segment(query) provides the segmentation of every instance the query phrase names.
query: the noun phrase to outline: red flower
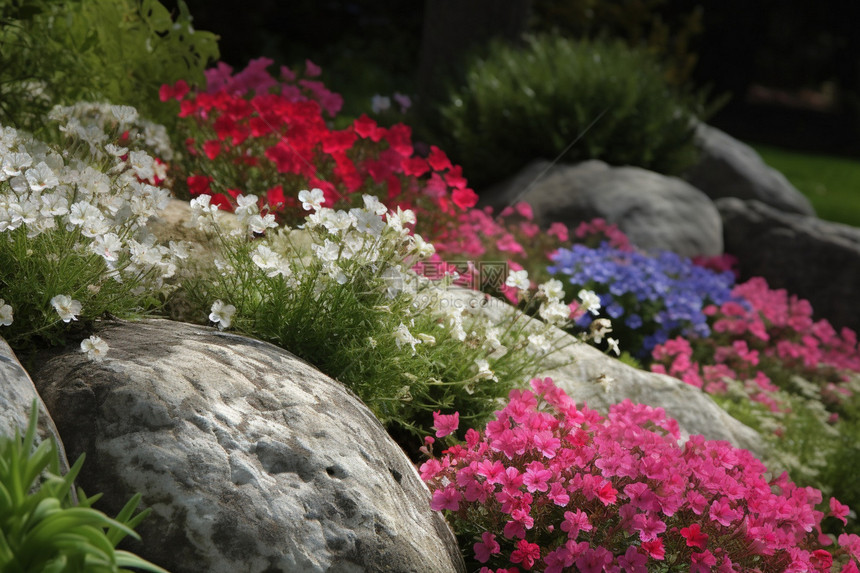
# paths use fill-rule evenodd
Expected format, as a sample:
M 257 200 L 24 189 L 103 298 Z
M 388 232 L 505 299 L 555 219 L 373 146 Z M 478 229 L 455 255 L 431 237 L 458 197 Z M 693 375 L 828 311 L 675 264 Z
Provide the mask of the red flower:
M 159 95 L 160 101 L 165 102 L 171 99 L 181 100 L 189 91 L 189 87 L 186 81 L 180 78 L 172 87 L 168 84 L 162 85 L 159 91 Z
M 332 154 L 349 150 L 353 145 L 356 140 L 356 133 L 352 130 L 345 130 L 330 132 L 324 136 L 322 143 L 322 148 L 325 153 Z
M 531 569 L 534 564 L 540 557 L 540 546 L 536 544 L 531 543 L 524 539 L 520 539 L 517 544 L 517 548 L 512 554 L 510 560 L 515 563 L 521 563 L 526 570 Z
M 271 209 L 276 209 L 286 205 L 286 199 L 282 185 L 278 185 L 271 188 L 266 192 L 266 200 Z
M 353 127 L 357 135 L 363 138 L 368 138 L 375 142 L 379 142 L 385 134 L 385 128 L 379 128 L 376 121 L 364 114 L 354 121 Z
M 659 560 L 663 560 L 665 556 L 665 549 L 663 545 L 662 539 L 658 538 L 656 540 L 641 543 L 641 547 L 647 552 L 649 556 L 655 559 Z
M 431 151 L 427 159 L 433 170 L 440 171 L 447 169 L 452 169 L 452 163 L 444 152 L 435 146 L 431 146 Z
M 188 186 L 190 194 L 194 196 L 202 194 L 210 194 L 211 190 L 210 185 L 213 180 L 211 177 L 202 175 L 195 175 L 187 177 L 186 182 Z
M 397 124 L 388 129 L 387 139 L 392 149 L 404 157 L 410 157 L 414 151 L 411 141 L 411 128 L 403 124 Z
M 453 191 L 452 196 L 453 202 L 460 208 L 464 210 L 472 207 L 478 202 L 478 196 L 472 189 L 466 188 L 458 188 Z
M 708 535 L 701 532 L 701 526 L 697 523 L 693 523 L 689 527 L 681 528 L 680 533 L 686 540 L 687 547 L 693 547 L 701 549 L 705 548 L 707 544 Z
M 420 177 L 429 171 L 429 167 L 427 161 L 419 157 L 412 157 L 414 158 L 405 159 L 402 163 L 403 172 L 407 175 L 411 176 Z
M 221 142 L 217 140 L 206 141 L 203 145 L 203 150 L 206 155 L 210 160 L 214 160 L 221 152 Z
M 459 189 L 465 188 L 467 184 L 467 180 L 462 175 L 462 167 L 458 166 L 454 166 L 448 173 L 443 176 L 444 179 L 449 186 Z

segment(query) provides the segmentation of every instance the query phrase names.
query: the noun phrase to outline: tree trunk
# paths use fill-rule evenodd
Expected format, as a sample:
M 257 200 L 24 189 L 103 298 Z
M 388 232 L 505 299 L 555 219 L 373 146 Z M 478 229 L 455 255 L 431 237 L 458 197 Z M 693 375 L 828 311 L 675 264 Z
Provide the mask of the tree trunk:
M 511 42 L 519 40 L 527 25 L 531 10 L 531 0 L 426 0 L 425 5 L 425 14 L 417 86 L 418 90 L 417 105 L 424 111 L 433 101 L 444 97 L 449 87 L 462 73 L 469 57 L 495 38 Z

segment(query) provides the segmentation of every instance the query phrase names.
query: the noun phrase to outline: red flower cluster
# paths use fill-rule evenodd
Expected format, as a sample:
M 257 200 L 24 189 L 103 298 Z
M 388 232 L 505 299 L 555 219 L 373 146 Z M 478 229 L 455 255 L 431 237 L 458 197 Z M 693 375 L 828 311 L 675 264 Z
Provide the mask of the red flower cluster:
M 298 222 L 304 216 L 291 199 L 302 189 L 320 188 L 324 191 L 326 208 L 347 208 L 364 193 L 374 194 L 382 200 L 416 210 L 421 221 L 423 212 L 440 211 L 453 216 L 456 207 L 463 211 L 475 205 L 478 196 L 468 186 L 460 167 L 452 164 L 443 151 L 432 146 L 427 157 L 416 156 L 411 137 L 411 129 L 403 123 L 384 128 L 365 115 L 343 129 L 334 129 L 324 120 L 323 111 L 333 116 L 340 106 L 320 82 L 301 79 L 290 70 L 282 67 L 280 80 L 273 79 L 265 69 L 272 61 L 261 59 L 250 63 L 247 69 L 233 76 L 229 67 L 222 64 L 209 74 L 210 90 L 202 93 L 188 91 L 184 84 L 162 87 L 162 99 L 173 98 L 180 100 L 180 128 L 187 131 L 186 145 L 191 158 L 192 169 L 184 177 L 191 195 L 210 194 L 221 209 L 233 210 L 237 194 L 256 195 L 284 222 Z M 305 75 L 316 75 L 320 71 L 310 63 Z

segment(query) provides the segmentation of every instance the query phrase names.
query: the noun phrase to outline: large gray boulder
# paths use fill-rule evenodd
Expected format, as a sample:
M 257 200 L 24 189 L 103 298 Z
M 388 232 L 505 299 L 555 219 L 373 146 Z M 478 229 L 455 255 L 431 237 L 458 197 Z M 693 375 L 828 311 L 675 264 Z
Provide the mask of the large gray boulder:
M 812 216 L 816 214 L 809 200 L 792 185 L 781 173 L 765 164 L 762 159 L 754 149 L 718 129 L 699 122 L 697 127 L 695 141 L 701 152 L 699 162 L 684 175 L 687 181 L 713 199 L 728 197 L 757 200 L 785 212 Z
M 6 341 L 0 336 L 0 436 L 14 436 L 16 429 L 23 436 L 27 428 L 33 402 L 36 401 L 39 416 L 37 430 L 36 443 L 52 438 L 57 445 L 62 472 L 68 471 L 68 466 L 63 445 L 54 423 L 29 376 Z
M 105 492 L 102 510 L 115 513 L 134 492 L 142 492 L 143 503 L 154 511 L 137 529 L 146 543 L 129 546 L 143 557 L 175 573 L 352 572 L 456 572 L 465 570 L 454 537 L 440 513 L 429 510 L 430 495 L 411 462 L 372 414 L 351 392 L 289 353 L 270 344 L 208 328 L 161 320 L 136 323 L 116 322 L 103 325 L 98 334 L 111 346 L 103 363 L 90 362 L 79 352 L 64 352 L 47 359 L 32 375 L 72 454 L 88 453 L 79 483 L 87 492 Z
M 808 300 L 819 318 L 826 318 L 836 327 L 846 326 L 860 332 L 860 300 L 857 295 L 860 284 L 860 229 L 839 223 L 826 221 L 813 217 L 785 213 L 757 201 L 743 201 L 732 197 L 716 201 L 723 220 L 727 251 L 738 258 L 742 281 L 756 275 L 766 279 L 770 287 L 786 289 L 789 293 Z
M 633 244 L 645 250 L 669 250 L 685 256 L 718 255 L 723 253 L 722 230 L 718 212 L 707 196 L 681 179 L 665 176 L 637 167 L 612 167 L 599 160 L 590 160 L 577 165 L 553 165 L 546 161 L 534 161 L 512 178 L 481 193 L 481 203 L 499 209 L 520 201 L 531 204 L 538 224 L 546 226 L 553 222 L 562 222 L 572 229 L 580 223 L 599 217 L 615 225 L 628 236 Z

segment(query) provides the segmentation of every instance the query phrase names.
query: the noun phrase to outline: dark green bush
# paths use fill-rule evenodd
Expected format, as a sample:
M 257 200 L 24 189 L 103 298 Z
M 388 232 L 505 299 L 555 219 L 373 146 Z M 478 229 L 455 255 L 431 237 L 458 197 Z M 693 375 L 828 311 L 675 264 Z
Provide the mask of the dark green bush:
M 190 83 L 204 83 L 203 68 L 218 58 L 217 37 L 212 33 L 193 30 L 190 14 L 182 1 L 178 2 L 178 14 L 172 14 L 157 0 L 0 0 L 0 123 L 37 132 L 42 116 L 56 104 L 71 104 L 81 100 L 133 105 L 146 118 L 163 123 L 172 121 L 176 110 L 159 102 L 159 89 L 162 84 L 184 79 Z
M 464 84 L 453 92 L 449 102 L 441 107 L 440 137 L 453 159 L 463 166 L 465 174 L 475 186 L 485 185 L 504 178 L 535 158 L 553 159 L 567 149 L 561 161 L 572 162 L 598 158 L 614 165 L 634 165 L 669 174 L 679 173 L 696 160 L 691 119 L 704 113 L 703 96 L 668 87 L 658 64 L 644 53 L 631 50 L 620 42 L 596 41 L 572 41 L 553 35 L 529 37 L 523 48 L 496 45 L 488 57 L 472 62 Z

